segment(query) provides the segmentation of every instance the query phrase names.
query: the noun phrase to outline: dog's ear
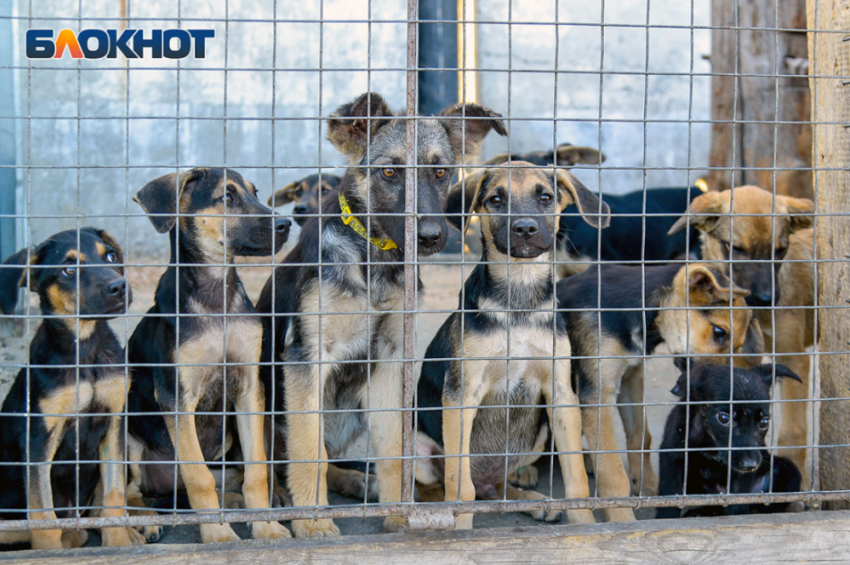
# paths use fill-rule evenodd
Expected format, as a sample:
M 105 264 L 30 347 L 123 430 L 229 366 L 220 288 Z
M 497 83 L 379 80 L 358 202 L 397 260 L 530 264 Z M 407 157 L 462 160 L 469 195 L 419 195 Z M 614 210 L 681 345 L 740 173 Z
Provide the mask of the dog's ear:
M 489 177 L 489 169 L 481 169 L 469 175 L 462 180 L 454 184 L 449 190 L 446 207 L 446 219 L 464 234 L 471 214 L 478 208 L 478 201 L 481 190 Z
M 165 233 L 171 230 L 176 223 L 177 199 L 182 199 L 191 182 L 202 176 L 202 172 L 199 168 L 185 172 L 168 174 L 151 181 L 142 188 L 133 198 L 143 209 L 158 233 Z
M 555 170 L 553 182 L 556 186 L 559 194 L 559 200 L 558 207 L 561 212 L 571 203 L 576 205 L 585 222 L 594 227 L 607 228 L 610 224 L 610 207 L 600 199 L 569 172 L 564 170 Z
M 605 161 L 605 155 L 596 149 L 590 147 L 574 146 L 568 143 L 565 143 L 558 146 L 556 152 L 557 157 L 556 162 L 557 166 L 571 167 L 577 164 L 588 164 L 595 165 Z
M 476 155 L 483 140 L 492 128 L 501 136 L 506 136 L 507 132 L 501 115 L 490 109 L 477 104 L 456 104 L 441 111 L 439 115 L 439 121 L 447 131 L 449 139 L 455 154 L 456 162 L 460 163 L 463 158 Z
M 671 391 L 671 393 L 683 400 L 688 398 L 688 383 L 690 383 L 690 401 L 700 400 L 703 392 L 702 376 L 709 365 L 702 363 L 697 363 L 691 358 L 680 357 L 673 360 L 679 370 L 680 374 L 675 385 Z
M 734 367 L 750 368 L 759 364 L 763 356 L 764 344 L 763 334 L 758 319 L 753 316 L 748 326 L 744 342 L 740 348 L 735 353 L 748 355 L 744 356 L 735 356 L 733 362 Z
M 332 174 L 328 174 L 322 173 L 321 178 L 322 182 L 326 182 L 331 188 L 336 189 L 341 181 L 341 177 Z
M 350 159 L 352 163 L 360 161 L 366 153 L 367 145 L 373 140 L 380 129 L 389 123 L 393 114 L 384 99 L 378 93 L 368 92 L 361 95 L 352 102 L 341 106 L 329 117 L 327 138 L 336 148 Z
M 106 244 L 113 248 L 117 256 L 118 263 L 116 267 L 121 274 L 124 275 L 124 261 L 125 263 L 123 252 L 121 247 L 115 238 L 110 234 L 104 230 L 96 228 L 84 228 L 89 229 Z
M 509 160 L 515 161 L 520 159 L 513 158 L 517 156 L 511 156 L 507 153 L 503 153 L 495 156 L 481 164 L 484 166 L 488 166 L 506 164 Z
M 780 378 L 789 378 L 798 382 L 802 383 L 801 379 L 797 374 L 784 364 L 763 364 L 752 368 L 752 370 L 760 375 L 767 386 L 771 386 L 773 383 L 773 379 L 774 369 L 777 380 Z
M 711 231 L 717 223 L 719 219 L 718 215 L 723 213 L 723 206 L 720 193 L 712 191 L 702 194 L 694 199 L 691 203 L 687 211 L 688 215 L 680 217 L 668 231 L 668 235 L 672 235 L 683 229 L 690 220 L 690 226 L 705 232 Z
M 43 255 L 44 243 L 36 248 L 25 248 L 9 256 L 0 267 L 0 312 L 6 315 L 12 315 L 17 305 L 19 293 L 18 289 L 26 284 L 27 280 L 26 274 L 28 265 L 34 265 L 39 264 Z M 39 270 L 32 270 L 30 286 L 34 287 Z
M 726 275 L 719 271 L 703 265 L 686 265 L 681 269 L 687 269 L 690 300 L 691 306 L 721 303 L 729 303 L 731 288 L 731 296 L 733 301 L 748 296 L 750 292 L 739 287 L 730 281 Z
M 298 181 L 294 181 L 274 193 L 268 200 L 268 205 L 272 207 L 277 207 L 282 206 L 291 202 L 295 199 L 295 192 Z
M 693 367 L 693 361 L 687 357 L 677 357 L 673 360 L 675 365 L 680 372 L 680 374 L 673 388 L 670 392 L 674 395 L 681 398 L 685 398 L 687 389 L 687 371 Z
M 790 218 L 791 233 L 804 229 L 810 228 L 813 224 L 814 204 L 812 200 L 789 197 L 780 195 L 777 198 L 785 209 L 785 213 L 792 214 Z

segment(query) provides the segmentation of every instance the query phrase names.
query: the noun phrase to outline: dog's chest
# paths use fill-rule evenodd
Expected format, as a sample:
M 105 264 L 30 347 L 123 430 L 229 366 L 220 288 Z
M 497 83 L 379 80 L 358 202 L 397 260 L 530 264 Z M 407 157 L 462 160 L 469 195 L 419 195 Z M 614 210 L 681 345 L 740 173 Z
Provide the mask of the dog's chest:
M 39 411 L 46 415 L 45 422 L 49 430 L 63 419 L 63 415 L 107 411 L 113 413 L 123 411 L 126 396 L 130 383 L 130 378 L 122 373 L 87 369 L 82 369 L 77 382 L 69 382 L 50 391 L 38 400 Z

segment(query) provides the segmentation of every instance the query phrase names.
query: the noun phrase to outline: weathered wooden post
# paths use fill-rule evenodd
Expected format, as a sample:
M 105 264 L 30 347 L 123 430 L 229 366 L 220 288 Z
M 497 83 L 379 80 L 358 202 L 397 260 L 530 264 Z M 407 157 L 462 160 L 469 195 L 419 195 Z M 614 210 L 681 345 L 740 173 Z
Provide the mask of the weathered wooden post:
M 847 77 L 850 73 L 850 0 L 806 0 L 809 28 L 820 31 L 807 34 L 811 73 L 812 111 L 814 118 L 814 185 L 816 192 L 816 211 L 823 215 L 816 219 L 816 255 L 819 260 L 842 260 L 818 264 L 818 305 L 826 307 L 818 312 L 820 343 L 819 363 L 821 382 L 820 436 L 820 485 L 822 490 L 850 490 L 850 447 L 829 447 L 829 445 L 850 445 L 850 401 L 829 398 L 850 398 L 850 357 L 846 354 L 829 354 L 834 351 L 848 351 L 850 338 L 850 309 L 845 301 L 850 298 L 850 260 L 844 260 L 850 252 L 850 217 L 840 214 L 850 211 L 850 187 L 848 175 L 850 164 L 850 135 L 846 126 L 850 123 Z M 829 508 L 850 508 L 850 501 L 828 502 Z
M 812 178 L 807 169 L 811 166 L 811 126 L 802 122 L 810 121 L 810 95 L 805 76 L 808 72 L 805 0 L 756 0 L 745 2 L 714 0 L 712 8 L 712 90 L 710 167 L 744 167 L 746 170 L 712 170 L 707 179 L 712 190 L 723 190 L 744 184 L 753 184 L 773 191 L 775 166 L 775 187 L 778 194 L 812 198 Z M 742 27 L 747 29 L 720 29 L 715 26 Z

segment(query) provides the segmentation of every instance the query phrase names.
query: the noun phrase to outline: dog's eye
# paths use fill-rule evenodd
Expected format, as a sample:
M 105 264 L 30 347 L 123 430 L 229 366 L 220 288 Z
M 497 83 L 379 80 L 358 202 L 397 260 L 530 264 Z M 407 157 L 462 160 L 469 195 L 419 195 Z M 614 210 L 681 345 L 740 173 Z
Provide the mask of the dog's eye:
M 393 168 L 385 168 L 381 170 L 384 177 L 389 179 L 395 177 L 397 171 Z
M 303 194 L 303 190 L 299 189 L 295 192 L 295 196 L 298 198 L 300 198 Z
M 779 248 L 775 250 L 775 256 L 778 257 L 784 257 L 788 250 L 788 247 L 782 247 L 784 248 Z
M 719 412 L 717 415 L 717 419 L 720 424 L 724 426 L 725 426 L 729 425 L 730 421 L 730 416 L 728 413 L 724 412 Z
M 549 203 L 552 199 L 551 195 L 546 193 L 542 193 L 540 197 L 541 202 L 545 203 Z
M 718 326 L 712 326 L 712 331 L 714 339 L 718 341 L 725 339 L 728 333 L 726 330 Z
M 331 189 L 328 187 L 322 187 L 322 194 L 326 194 L 331 192 Z
M 435 175 L 438 179 L 442 179 L 446 174 L 446 169 L 440 168 L 439 168 L 435 170 Z
M 63 269 L 62 268 L 61 274 L 66 277 L 73 277 L 76 273 L 77 270 L 76 267 L 67 267 Z
M 228 192 L 222 197 L 222 201 L 228 204 L 232 203 L 233 199 L 233 198 L 232 194 Z
M 759 428 L 763 430 L 765 430 L 769 427 L 770 421 L 770 420 L 769 416 L 765 416 L 760 420 L 759 424 Z
M 115 263 L 117 260 L 117 256 L 114 252 L 110 251 L 105 255 L 105 260 L 110 263 Z
M 498 195 L 492 195 L 489 200 L 490 204 L 498 206 L 502 203 L 502 197 Z

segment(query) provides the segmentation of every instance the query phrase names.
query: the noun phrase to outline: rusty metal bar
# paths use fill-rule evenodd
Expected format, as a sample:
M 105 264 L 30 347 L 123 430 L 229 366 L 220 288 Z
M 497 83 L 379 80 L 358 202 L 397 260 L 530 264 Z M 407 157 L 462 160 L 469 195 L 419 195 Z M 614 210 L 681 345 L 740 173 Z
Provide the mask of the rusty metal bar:
M 417 0 L 408 0 L 406 100 L 406 130 L 407 136 L 405 190 L 405 207 L 404 278 L 405 283 L 404 292 L 403 378 L 403 424 L 402 447 L 403 454 L 402 465 L 402 503 L 413 503 L 413 491 L 412 462 L 414 440 L 413 433 L 413 402 L 415 383 L 415 317 L 418 275 L 415 262 L 417 241 L 416 234 L 416 122 L 413 118 L 416 114 L 417 72 Z

